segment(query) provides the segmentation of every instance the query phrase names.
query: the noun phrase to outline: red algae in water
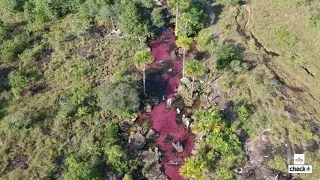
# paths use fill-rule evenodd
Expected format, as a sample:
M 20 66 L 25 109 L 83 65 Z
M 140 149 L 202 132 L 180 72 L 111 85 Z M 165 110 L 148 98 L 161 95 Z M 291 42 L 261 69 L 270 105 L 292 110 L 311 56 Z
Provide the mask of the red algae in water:
M 164 157 L 161 163 L 164 168 L 165 174 L 172 180 L 176 180 L 185 179 L 179 175 L 179 169 L 183 163 L 183 159 L 191 155 L 193 144 L 193 138 L 183 126 L 176 123 L 176 113 L 175 108 L 173 103 L 171 109 L 166 109 L 166 102 L 162 100 L 162 103 L 158 104 L 150 113 L 152 121 L 152 128 L 158 132 L 159 132 L 160 136 L 156 139 L 156 143 L 164 153 Z M 181 72 L 182 66 L 182 60 L 172 60 L 170 56 L 170 51 L 174 50 L 175 44 L 175 37 L 173 32 L 169 30 L 164 30 L 161 35 L 158 39 L 153 41 L 149 44 L 151 48 L 151 55 L 155 58 L 155 62 L 149 66 L 156 67 L 160 63 L 164 61 L 172 61 L 173 63 L 172 72 L 180 72 L 173 75 L 169 75 L 164 72 L 161 75 L 165 82 L 162 83 L 166 83 L 165 96 L 172 99 L 172 102 L 174 102 L 174 91 L 177 87 L 180 81 Z M 182 143 L 184 147 L 184 151 L 182 153 L 178 153 L 173 147 L 172 142 L 175 142 L 178 141 Z

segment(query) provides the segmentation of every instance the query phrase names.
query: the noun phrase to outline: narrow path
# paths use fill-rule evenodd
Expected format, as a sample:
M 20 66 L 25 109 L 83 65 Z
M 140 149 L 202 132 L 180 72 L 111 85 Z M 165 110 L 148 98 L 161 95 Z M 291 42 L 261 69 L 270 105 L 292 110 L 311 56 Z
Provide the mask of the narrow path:
M 142 116 L 151 116 L 152 128 L 161 134 L 155 141 L 155 142 L 160 148 L 164 154 L 161 163 L 164 168 L 165 174 L 172 180 L 183 180 L 184 178 L 179 175 L 179 169 L 183 163 L 184 158 L 190 156 L 193 146 L 193 139 L 191 135 L 185 127 L 176 123 L 177 116 L 176 118 L 175 103 L 172 104 L 172 108 L 168 109 L 167 110 L 165 101 L 161 101 L 161 103 L 154 107 L 150 113 L 143 114 Z M 152 71 L 154 69 L 161 70 L 161 74 L 155 77 L 158 80 L 147 81 L 147 87 L 158 86 L 155 82 L 160 83 L 161 87 L 165 87 L 165 95 L 166 99 L 170 98 L 174 102 L 175 99 L 174 92 L 179 84 L 181 76 L 182 63 L 182 59 L 172 60 L 170 56 L 171 51 L 175 50 L 175 37 L 173 32 L 169 30 L 164 30 L 158 39 L 150 42 L 151 51 L 151 55 L 155 58 L 155 62 L 148 67 L 148 71 Z M 172 143 L 177 141 L 181 142 L 184 148 L 183 153 L 178 153 L 173 147 Z M 171 65 L 170 70 L 164 65 L 169 64 Z

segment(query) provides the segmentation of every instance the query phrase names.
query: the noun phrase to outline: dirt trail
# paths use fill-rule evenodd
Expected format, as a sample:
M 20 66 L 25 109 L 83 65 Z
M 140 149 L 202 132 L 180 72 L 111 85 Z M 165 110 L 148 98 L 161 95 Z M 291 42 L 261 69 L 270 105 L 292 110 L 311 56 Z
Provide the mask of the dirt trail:
M 164 168 L 165 174 L 172 180 L 185 179 L 179 175 L 179 169 L 183 163 L 184 158 L 190 156 L 193 146 L 193 139 L 191 135 L 183 126 L 176 123 L 176 116 L 175 105 L 173 102 L 171 109 L 166 109 L 166 102 L 162 101 L 161 103 L 154 107 L 150 113 L 143 114 L 142 117 L 151 116 L 152 126 L 153 129 L 160 133 L 160 136 L 156 139 L 156 143 L 164 153 L 164 157 L 161 163 Z M 148 67 L 149 71 L 156 69 L 162 73 L 154 77 L 158 79 L 147 81 L 147 87 L 158 86 L 160 85 L 154 83 L 160 83 L 161 87 L 165 88 L 164 92 L 166 99 L 170 98 L 174 103 L 175 97 L 174 92 L 180 81 L 182 65 L 182 60 L 172 60 L 169 53 L 175 48 L 175 37 L 173 32 L 169 30 L 165 30 L 158 39 L 153 41 L 149 44 L 151 48 L 151 55 L 155 58 L 155 62 Z M 184 151 L 181 153 L 177 152 L 172 145 L 172 143 L 177 141 L 181 142 L 184 147 Z M 169 62 L 172 66 L 170 71 L 162 67 Z

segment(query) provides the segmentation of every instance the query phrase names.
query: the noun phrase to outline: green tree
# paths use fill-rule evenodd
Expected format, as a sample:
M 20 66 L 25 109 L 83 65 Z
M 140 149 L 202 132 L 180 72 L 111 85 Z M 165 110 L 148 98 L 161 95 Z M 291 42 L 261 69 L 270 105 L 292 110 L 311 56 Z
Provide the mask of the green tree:
M 178 30 L 179 24 L 178 26 L 179 16 L 180 12 L 186 9 L 190 6 L 190 0 L 168 0 L 168 7 L 172 9 L 175 13 L 175 35 L 178 36 Z
M 203 172 L 206 167 L 206 162 L 199 159 L 191 158 L 186 158 L 184 162 L 184 164 L 180 169 L 179 171 L 180 175 L 186 178 L 191 179 L 204 180 L 204 177 Z
M 205 70 L 204 70 L 205 68 L 204 63 L 201 62 L 196 60 L 192 60 L 188 62 L 187 61 L 186 68 L 186 75 L 190 77 L 192 77 L 192 83 L 191 96 L 192 98 L 194 87 L 194 83 L 195 79 L 197 76 L 201 76 L 205 74 Z
M 165 25 L 165 21 L 164 21 L 162 13 L 162 9 L 160 8 L 154 8 L 151 15 L 153 25 L 159 28 L 163 27 Z
M 129 158 L 127 156 L 120 146 L 116 145 L 109 146 L 111 147 L 106 148 L 104 152 L 107 158 L 107 164 L 115 171 L 122 174 L 128 172 L 130 163 L 128 161 Z
M 242 60 L 243 56 L 241 52 L 237 48 L 232 45 L 228 43 L 226 43 L 218 45 L 216 51 L 217 59 L 216 61 L 217 69 L 224 69 L 229 68 L 230 63 L 233 61 L 238 61 Z
M 189 49 L 192 42 L 193 41 L 192 38 L 188 38 L 187 36 L 179 36 L 176 42 L 176 45 L 179 47 L 183 48 L 183 69 L 182 74 L 183 72 L 183 77 L 185 77 L 185 55 L 187 50 Z
M 1 59 L 0 61 L 7 63 L 13 62 L 18 56 L 18 54 L 22 53 L 28 46 L 28 40 L 26 35 L 24 34 L 23 34 L 15 36 L 13 39 L 8 39 L 2 42 L 4 43 L 0 44 L 0 55 Z
M 146 17 L 140 13 L 139 9 L 135 3 L 131 1 L 125 1 L 121 4 L 122 6 L 122 12 L 119 18 L 119 25 L 121 32 L 127 36 L 135 38 L 139 38 L 138 39 L 140 43 L 140 46 L 142 46 L 143 42 L 146 38 L 151 36 L 151 34 L 149 28 L 149 24 L 150 24 L 147 18 L 146 19 L 142 19 L 142 17 Z
M 138 51 L 135 55 L 134 59 L 134 63 L 138 69 L 140 69 L 143 73 L 143 84 L 144 94 L 146 94 L 145 82 L 146 78 L 145 69 L 146 71 L 146 65 L 151 63 L 153 62 L 153 58 L 147 50 L 141 50 L 143 51 Z
M 66 160 L 67 171 L 63 174 L 63 179 L 68 180 L 95 180 L 102 179 L 102 177 L 96 172 L 94 168 L 90 166 L 87 162 L 82 162 L 78 160 L 73 156 L 69 156 Z
M 139 106 L 139 102 L 140 100 L 138 91 L 136 87 L 128 83 L 124 82 L 118 82 L 116 83 L 105 83 L 98 87 L 98 93 L 97 91 L 98 97 L 99 105 L 102 109 L 102 110 L 115 115 L 122 116 L 129 116 L 135 111 L 136 111 Z
M 178 24 L 178 30 L 179 28 L 178 36 L 180 35 L 184 35 L 189 36 L 195 34 L 196 34 L 202 29 L 205 27 L 205 22 L 207 15 L 205 14 L 208 14 L 204 12 L 205 6 L 204 2 L 200 1 L 192 1 L 192 3 L 184 12 L 180 14 L 178 22 L 182 22 Z

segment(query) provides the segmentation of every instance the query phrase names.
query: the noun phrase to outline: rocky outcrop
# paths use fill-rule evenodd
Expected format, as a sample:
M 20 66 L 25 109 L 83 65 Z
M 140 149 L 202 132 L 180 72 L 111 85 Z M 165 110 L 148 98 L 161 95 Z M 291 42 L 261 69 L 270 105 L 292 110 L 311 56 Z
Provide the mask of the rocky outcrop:
M 182 78 L 179 85 L 177 90 L 179 95 L 184 99 L 184 104 L 185 102 L 186 106 L 191 106 L 193 105 L 193 101 L 198 97 L 195 96 L 191 97 L 192 83 L 187 77 L 183 77 L 185 78 Z M 193 83 L 194 87 L 193 88 L 194 91 L 199 91 L 201 88 L 201 83 L 196 81 L 196 82 Z
M 132 150 L 140 150 L 144 147 L 146 143 L 146 139 L 142 134 L 138 133 L 137 133 L 133 135 L 130 135 L 129 140 L 129 148 Z

